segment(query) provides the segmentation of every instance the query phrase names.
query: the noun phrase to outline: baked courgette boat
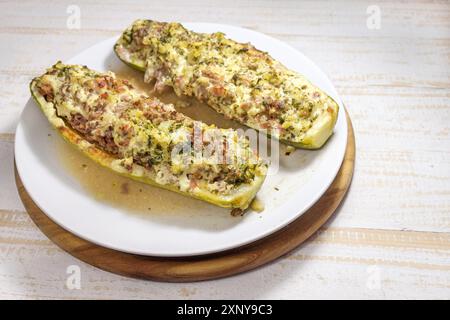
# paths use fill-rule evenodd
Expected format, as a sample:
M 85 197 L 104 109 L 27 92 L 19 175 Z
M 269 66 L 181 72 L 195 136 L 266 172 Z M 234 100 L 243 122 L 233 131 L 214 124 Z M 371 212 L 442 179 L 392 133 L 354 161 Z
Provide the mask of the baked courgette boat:
M 167 189 L 221 206 L 238 210 L 247 208 L 264 181 L 268 165 L 250 148 L 248 139 L 238 135 L 236 131 L 231 129 L 219 129 L 194 120 L 176 111 L 172 104 L 166 104 L 135 89 L 127 80 L 118 78 L 111 72 L 103 73 L 91 70 L 84 66 L 63 64 L 59 61 L 44 74 L 32 80 L 30 86 L 31 94 L 49 121 L 62 135 L 68 141 L 97 163 L 118 173 L 142 182 Z M 210 152 L 204 152 L 208 146 Z M 218 145 L 223 148 L 215 149 Z
M 226 116 L 254 129 L 267 133 L 285 143 L 299 148 L 314 149 L 320 148 L 332 134 L 338 113 L 338 105 L 334 100 L 300 74 L 287 68 L 268 54 L 257 49 L 248 43 L 239 43 L 226 38 L 223 33 L 206 34 L 191 32 L 178 23 L 169 23 L 146 20 L 138 20 L 125 30 L 115 45 L 114 50 L 121 60 L 132 67 L 145 72 L 145 81 L 156 80 L 154 89 L 158 90 L 168 86 L 172 87 L 177 95 L 193 96 Z

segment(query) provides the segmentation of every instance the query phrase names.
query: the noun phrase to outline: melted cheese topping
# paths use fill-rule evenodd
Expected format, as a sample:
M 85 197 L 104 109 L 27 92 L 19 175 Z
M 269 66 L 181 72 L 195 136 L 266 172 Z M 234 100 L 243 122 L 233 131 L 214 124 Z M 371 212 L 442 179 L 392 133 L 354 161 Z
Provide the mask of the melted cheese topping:
M 257 50 L 250 44 L 238 43 L 225 37 L 222 33 L 205 34 L 197 33 L 187 30 L 179 23 L 165 23 L 146 20 L 138 20 L 123 34 L 116 47 L 119 56 L 127 62 L 140 61 L 144 63 L 146 70 L 146 81 L 156 78 L 155 88 L 173 87 L 176 93 L 195 97 L 207 103 L 219 112 L 251 127 L 268 133 L 280 139 L 294 144 L 303 143 L 307 133 L 322 113 L 337 113 L 338 106 L 336 102 L 298 73 L 290 70 L 264 52 Z
M 251 150 L 247 139 L 240 137 L 233 129 L 219 129 L 191 119 L 176 111 L 172 105 L 163 103 L 138 91 L 127 80 L 117 79 L 113 73 L 100 73 L 81 66 L 57 63 L 42 76 L 36 79 L 36 85 L 43 98 L 54 105 L 57 117 L 69 125 L 91 143 L 117 157 L 113 164 L 115 170 L 121 172 L 132 170 L 134 162 L 154 172 L 155 181 L 160 184 L 176 185 L 180 191 L 189 191 L 196 188 L 203 188 L 209 191 L 224 194 L 231 192 L 238 186 L 244 183 L 250 183 L 255 176 L 266 173 L 267 165 Z

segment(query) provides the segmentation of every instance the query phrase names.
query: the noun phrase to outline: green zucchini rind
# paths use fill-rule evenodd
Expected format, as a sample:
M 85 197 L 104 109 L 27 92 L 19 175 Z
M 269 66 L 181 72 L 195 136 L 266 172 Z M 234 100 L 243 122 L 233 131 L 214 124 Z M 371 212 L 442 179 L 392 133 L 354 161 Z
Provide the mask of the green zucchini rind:
M 315 149 L 321 148 L 332 134 L 338 115 L 339 105 L 324 92 L 312 84 L 301 75 L 288 69 L 265 53 L 258 50 L 249 44 L 242 44 L 225 38 L 222 33 L 200 34 L 186 30 L 180 23 L 165 23 L 148 20 L 137 20 L 124 31 L 113 48 L 119 59 L 136 70 L 147 72 L 146 77 L 149 81 L 153 78 L 167 86 L 173 87 L 176 94 L 194 96 L 217 111 L 245 125 L 274 137 L 284 143 L 298 148 Z M 218 68 L 220 77 L 225 75 L 225 79 L 220 83 L 222 92 L 236 92 L 249 91 L 254 92 L 255 81 L 259 87 L 262 83 L 267 91 L 259 96 L 265 101 L 259 105 L 261 112 L 255 115 L 242 110 L 240 106 L 254 104 L 255 99 L 237 95 L 239 103 L 218 100 L 214 93 L 207 93 L 206 98 L 198 94 L 201 81 L 197 77 L 203 78 L 196 68 L 209 72 L 218 66 L 217 60 L 224 60 Z M 276 104 L 281 101 L 283 106 L 280 110 L 274 112 L 279 119 L 264 119 L 265 123 L 254 119 L 271 112 L 271 107 L 262 106 L 267 99 L 278 108 Z M 248 74 L 254 77 L 251 84 L 235 84 L 229 76 L 234 72 Z M 218 53 L 212 58 L 217 58 L 211 65 L 205 64 L 206 57 L 197 64 L 189 62 L 191 55 L 208 55 L 212 52 Z M 162 80 L 152 75 L 154 70 L 159 71 L 162 65 L 166 70 Z M 179 85 L 175 79 L 186 78 L 193 88 L 187 88 Z M 246 59 L 257 65 L 256 70 L 264 70 L 252 72 L 253 64 L 249 67 L 245 64 L 233 67 Z M 280 100 L 274 100 L 273 96 L 288 96 Z M 282 128 L 278 133 L 273 128 Z M 190 79 L 196 79 L 191 84 Z M 210 84 L 207 90 L 213 88 Z M 206 48 L 202 52 L 202 46 Z M 227 62 L 229 58 L 233 62 Z M 182 69 L 190 71 L 178 71 Z M 188 68 L 183 69 L 187 64 Z

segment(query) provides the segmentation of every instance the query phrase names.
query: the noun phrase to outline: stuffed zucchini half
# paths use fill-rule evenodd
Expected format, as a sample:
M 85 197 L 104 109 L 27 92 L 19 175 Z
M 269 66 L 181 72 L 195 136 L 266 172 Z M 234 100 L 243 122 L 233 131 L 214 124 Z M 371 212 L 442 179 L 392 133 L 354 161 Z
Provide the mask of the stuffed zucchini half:
M 58 62 L 43 75 L 32 80 L 30 87 L 32 95 L 49 121 L 62 135 L 68 141 L 97 163 L 118 173 L 142 182 L 167 189 L 224 207 L 242 210 L 247 208 L 264 181 L 268 165 L 250 148 L 247 138 L 238 135 L 236 131 L 231 129 L 219 129 L 191 119 L 176 111 L 172 105 L 166 104 L 135 89 L 127 80 L 117 78 L 112 72 L 102 73 L 91 70 L 84 66 L 66 65 Z
M 190 31 L 178 23 L 168 23 L 145 20 L 138 20 L 125 30 L 115 45 L 114 50 L 121 60 L 132 67 L 145 72 L 146 81 L 156 80 L 154 89 L 159 90 L 167 86 L 172 87 L 177 95 L 193 96 L 206 103 L 220 113 L 243 124 L 274 137 L 285 143 L 299 148 L 314 149 L 320 148 L 332 134 L 338 113 L 338 104 L 324 92 L 309 82 L 304 76 L 287 68 L 265 52 L 260 51 L 248 43 L 239 43 L 226 38 L 223 33 L 203 34 Z

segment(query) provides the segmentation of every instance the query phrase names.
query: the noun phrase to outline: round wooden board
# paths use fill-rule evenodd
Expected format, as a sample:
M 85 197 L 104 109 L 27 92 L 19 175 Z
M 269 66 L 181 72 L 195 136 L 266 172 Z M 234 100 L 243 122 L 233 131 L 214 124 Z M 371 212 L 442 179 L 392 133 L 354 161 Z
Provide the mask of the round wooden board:
M 245 246 L 231 250 L 215 254 L 192 257 L 167 258 L 135 255 L 109 249 L 96 245 L 78 237 L 56 224 L 41 211 L 33 201 L 25 189 L 16 170 L 15 175 L 17 189 L 27 211 L 32 219 L 45 235 L 61 248 L 77 258 L 91 265 L 107 271 L 126 276 L 145 279 L 172 282 L 184 282 L 206 280 L 224 277 L 236 274 L 256 268 L 276 259 L 297 247 L 319 229 L 330 217 L 342 201 L 351 182 L 354 167 L 355 151 L 355 141 L 353 129 L 350 119 L 347 113 L 348 129 L 348 139 L 345 156 L 340 169 L 334 181 L 322 197 L 306 212 L 293 222 L 277 232 L 265 238 Z

